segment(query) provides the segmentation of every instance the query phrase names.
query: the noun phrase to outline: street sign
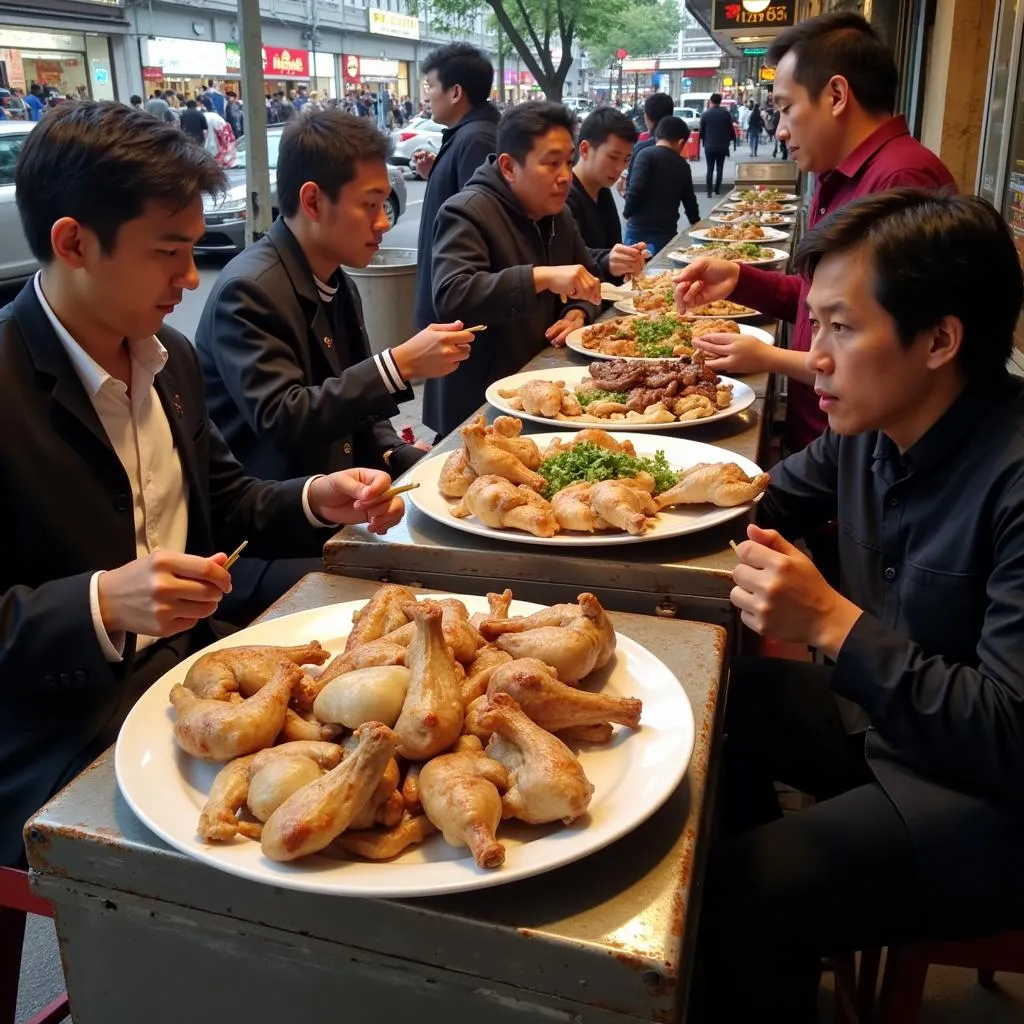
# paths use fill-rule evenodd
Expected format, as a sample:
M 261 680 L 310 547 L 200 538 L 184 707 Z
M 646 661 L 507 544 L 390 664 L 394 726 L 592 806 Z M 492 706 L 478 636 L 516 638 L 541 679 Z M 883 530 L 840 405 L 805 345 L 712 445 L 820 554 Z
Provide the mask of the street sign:
M 760 80 L 763 82 L 774 82 L 776 70 L 774 67 L 761 67 L 759 74 Z
M 741 49 L 741 51 L 744 56 L 764 56 L 768 52 L 767 47 L 749 47 Z
M 693 82 L 691 78 L 685 77 L 687 78 L 683 78 L 682 83 L 683 90 L 687 92 L 692 89 Z

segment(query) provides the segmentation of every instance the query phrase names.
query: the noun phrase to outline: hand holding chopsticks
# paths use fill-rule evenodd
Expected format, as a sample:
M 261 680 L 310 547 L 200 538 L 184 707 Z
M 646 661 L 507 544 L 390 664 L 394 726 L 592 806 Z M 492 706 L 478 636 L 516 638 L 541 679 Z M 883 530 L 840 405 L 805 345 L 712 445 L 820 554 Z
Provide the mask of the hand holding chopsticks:
M 460 320 L 450 323 L 432 324 L 402 344 L 390 350 L 390 355 L 398 372 L 405 381 L 431 379 L 446 376 L 456 369 L 460 363 L 469 358 L 471 347 L 477 333 L 486 329 L 486 325 L 477 325 L 466 330 Z

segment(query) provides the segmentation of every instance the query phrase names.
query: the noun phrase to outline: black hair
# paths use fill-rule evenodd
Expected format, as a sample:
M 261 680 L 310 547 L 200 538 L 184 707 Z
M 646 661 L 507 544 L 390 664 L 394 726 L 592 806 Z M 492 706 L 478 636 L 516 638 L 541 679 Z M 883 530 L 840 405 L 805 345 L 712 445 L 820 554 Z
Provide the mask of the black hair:
M 660 119 L 654 131 L 654 139 L 675 142 L 680 141 L 685 142 L 689 137 L 690 131 L 686 124 L 677 116 L 671 115 Z
M 130 98 L 130 104 L 134 106 L 141 105 L 143 102 L 142 97 L 134 93 Z
M 840 76 L 846 79 L 856 100 L 865 111 L 872 114 L 891 114 L 895 108 L 898 83 L 898 72 L 893 55 L 872 26 L 860 15 L 850 12 L 831 12 L 809 19 L 781 32 L 769 47 L 765 62 L 776 66 L 788 53 L 793 52 L 795 59 L 794 79 L 807 90 L 812 98 L 817 99 L 833 76 Z
M 428 55 L 421 68 L 422 75 L 434 71 L 445 92 L 460 84 L 471 105 L 478 106 L 488 101 L 493 84 L 494 70 L 490 60 L 478 49 L 466 42 L 457 42 L 437 48 Z
M 38 95 L 42 92 L 42 88 L 40 84 L 36 82 L 32 82 L 30 85 L 30 93 L 34 95 Z
M 366 119 L 358 118 L 335 108 L 328 108 L 289 121 L 282 134 L 277 165 L 278 208 L 285 217 L 293 217 L 298 213 L 300 202 L 299 193 L 305 182 L 315 182 L 331 201 L 335 201 L 341 188 L 356 177 L 359 161 L 378 159 L 384 162 L 391 151 L 391 140 Z
M 822 258 L 839 253 L 863 250 L 872 261 L 875 299 L 894 319 L 901 342 L 909 347 L 921 332 L 935 326 L 944 316 L 954 316 L 964 325 L 959 360 L 964 376 L 975 381 L 1003 373 L 1012 351 L 1014 331 L 1024 302 L 1024 279 L 1010 230 L 996 209 L 979 197 L 906 188 L 871 195 L 848 203 L 810 231 L 799 244 L 795 259 L 796 270 L 811 280 Z M 988 297 L 984 303 L 977 301 L 980 294 Z
M 716 106 L 721 104 L 722 100 L 722 95 L 716 92 L 711 94 L 710 99 L 710 103 Z
M 596 148 L 603 144 L 611 136 L 615 136 L 630 144 L 636 144 L 638 132 L 634 123 L 630 118 L 613 107 L 606 106 L 595 109 L 583 120 L 578 137 L 578 142 L 586 141 Z
M 565 128 L 572 137 L 575 125 L 575 118 L 567 108 L 561 104 L 543 101 L 530 101 L 518 105 L 506 111 L 498 123 L 496 147 L 498 154 L 509 154 L 519 165 L 524 165 L 534 145 L 534 140 L 554 128 Z
M 666 93 L 655 93 L 645 98 L 643 109 L 647 118 L 656 125 L 662 118 L 673 115 L 674 103 L 672 96 Z
M 219 194 L 226 186 L 225 174 L 210 155 L 176 127 L 142 110 L 110 101 L 85 101 L 60 106 L 48 114 L 29 135 L 22 148 L 15 174 L 16 202 L 31 252 L 44 265 L 54 259 L 50 237 L 54 222 L 69 216 L 95 233 L 105 254 L 113 251 L 120 226 L 142 215 L 148 202 L 166 204 L 179 211 L 202 194 Z
M 196 101 L 190 98 L 186 102 L 186 108 L 190 110 L 196 109 Z

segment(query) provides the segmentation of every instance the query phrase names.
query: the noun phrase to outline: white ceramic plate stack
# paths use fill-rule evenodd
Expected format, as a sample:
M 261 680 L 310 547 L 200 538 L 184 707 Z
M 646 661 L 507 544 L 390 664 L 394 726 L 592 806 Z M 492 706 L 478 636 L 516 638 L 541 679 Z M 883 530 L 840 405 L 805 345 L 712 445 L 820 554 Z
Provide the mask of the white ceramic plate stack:
M 181 752 L 173 739 L 171 711 L 167 695 L 202 652 L 176 666 L 149 689 L 134 706 L 121 729 L 115 751 L 116 776 L 122 795 L 142 823 L 174 848 L 219 870 L 274 886 L 323 894 L 401 898 L 442 894 L 501 885 L 546 872 L 585 857 L 624 836 L 650 817 L 674 791 L 685 773 L 694 742 L 694 716 L 680 681 L 662 662 L 635 641 L 618 634 L 617 649 L 610 665 L 583 684 L 613 695 L 635 697 L 643 701 L 642 726 L 634 732 L 618 726 L 612 742 L 580 751 L 580 761 L 596 790 L 587 815 L 571 824 L 536 827 L 505 821 L 497 832 L 508 853 L 504 867 L 490 871 L 478 868 L 467 850 L 451 847 L 437 834 L 391 861 L 376 863 L 355 858 L 343 861 L 315 856 L 293 864 L 274 863 L 263 856 L 258 842 L 241 839 L 222 844 L 204 844 L 196 834 L 197 820 L 219 765 L 203 762 Z M 354 612 L 366 602 L 358 601 L 313 609 L 252 626 L 210 646 L 207 651 L 251 644 L 292 645 L 318 640 L 333 654 L 342 651 Z M 489 611 L 486 598 L 453 594 L 473 613 Z M 509 613 L 515 617 L 540 610 L 542 606 L 514 600 Z

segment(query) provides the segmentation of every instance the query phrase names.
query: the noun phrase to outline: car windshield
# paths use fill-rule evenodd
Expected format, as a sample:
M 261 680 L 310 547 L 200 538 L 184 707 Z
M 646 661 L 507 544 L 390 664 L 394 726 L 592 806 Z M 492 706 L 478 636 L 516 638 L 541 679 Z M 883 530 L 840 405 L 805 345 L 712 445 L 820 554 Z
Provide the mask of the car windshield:
M 283 132 L 268 132 L 267 138 L 268 146 L 268 163 L 271 170 L 276 169 L 280 144 Z M 237 157 L 233 168 L 245 168 L 247 164 L 247 150 L 246 146 L 247 138 L 244 137 L 237 142 Z

